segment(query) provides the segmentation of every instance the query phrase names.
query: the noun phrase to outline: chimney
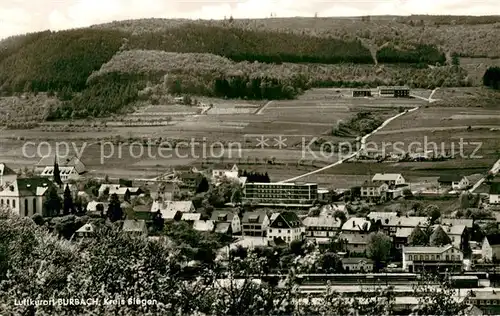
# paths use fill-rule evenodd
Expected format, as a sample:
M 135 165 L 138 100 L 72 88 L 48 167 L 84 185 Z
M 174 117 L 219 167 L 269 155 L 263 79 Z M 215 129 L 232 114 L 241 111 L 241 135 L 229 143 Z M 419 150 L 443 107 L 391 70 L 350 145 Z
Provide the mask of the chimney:
M 353 228 L 357 227 L 356 226 L 355 221 L 353 221 Z

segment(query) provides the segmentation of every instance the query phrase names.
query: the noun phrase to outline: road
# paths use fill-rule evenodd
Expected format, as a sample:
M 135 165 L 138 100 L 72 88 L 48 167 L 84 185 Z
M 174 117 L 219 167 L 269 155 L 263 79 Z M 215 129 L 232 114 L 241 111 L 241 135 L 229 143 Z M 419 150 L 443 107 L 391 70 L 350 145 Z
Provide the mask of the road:
M 498 174 L 498 173 L 500 170 L 500 158 L 492 167 L 489 172 L 493 174 L 494 175 Z M 477 182 L 476 183 L 469 191 L 471 193 L 472 193 L 486 181 L 486 176 L 485 176 Z
M 292 182 L 305 177 L 322 172 L 323 171 L 339 165 L 355 156 L 364 150 L 365 145 L 368 138 L 376 133 L 377 133 L 391 122 L 396 119 L 406 114 L 416 111 L 420 107 L 416 107 L 401 113 L 399 113 L 383 122 L 378 128 L 366 135 L 362 137 L 360 149 L 345 158 L 334 163 L 313 171 L 306 173 L 302 175 L 278 182 L 279 183 L 283 183 Z M 430 103 L 436 100 L 432 98 L 437 88 L 432 91 L 432 92 L 428 99 L 422 97 L 418 97 L 425 100 Z
M 260 108 L 255 114 L 258 115 L 262 115 L 263 111 L 271 104 L 272 104 L 273 101 L 268 101 L 265 105 Z
M 470 126 L 450 126 L 448 127 L 421 127 L 404 129 L 392 130 L 382 131 L 378 133 L 380 135 L 397 134 L 405 132 L 416 132 L 435 131 L 458 130 L 463 130 L 468 128 Z M 500 125 L 495 126 L 489 125 L 478 125 L 476 126 L 471 126 L 471 129 L 500 129 Z

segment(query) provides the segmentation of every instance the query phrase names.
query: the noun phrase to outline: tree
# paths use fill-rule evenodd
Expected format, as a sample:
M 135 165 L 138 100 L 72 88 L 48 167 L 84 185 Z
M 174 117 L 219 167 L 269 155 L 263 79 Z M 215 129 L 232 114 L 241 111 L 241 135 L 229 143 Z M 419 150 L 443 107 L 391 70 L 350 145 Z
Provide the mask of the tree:
M 53 172 L 54 176 L 54 182 L 60 187 L 62 185 L 62 181 L 60 176 L 60 172 L 57 160 L 57 155 L 54 160 L 54 168 Z
M 99 212 L 100 216 L 103 218 L 105 217 L 104 210 L 104 205 L 102 203 L 98 203 L 96 206 L 96 211 Z
M 435 223 L 436 220 L 441 217 L 441 213 L 439 209 L 440 208 L 435 205 L 428 205 L 425 209 L 425 214 L 430 217 L 431 223 Z
M 46 215 L 49 216 L 54 216 L 58 215 L 61 209 L 61 200 L 58 194 L 57 190 L 54 186 L 50 186 L 47 193 L 47 198 L 44 203 L 44 207 Z
M 124 197 L 124 201 L 128 202 L 129 204 L 131 201 L 131 194 L 129 190 L 127 189 L 125 192 Z
M 430 237 L 430 246 L 435 246 L 437 247 L 446 245 L 451 244 L 451 240 L 450 238 L 439 224 L 434 230 Z
M 451 58 L 452 56 L 452 58 L 451 62 L 453 66 L 460 66 L 460 62 L 459 55 L 456 53 L 452 53 Z
M 345 222 L 347 219 L 346 213 L 342 211 L 338 210 L 334 212 L 334 218 L 340 219 L 341 223 L 345 223 Z
M 153 223 L 153 227 L 156 232 L 162 232 L 164 228 L 164 220 L 161 212 L 159 211 L 161 210 L 156 210 L 158 211 L 154 214 L 152 219 Z
M 392 243 L 390 237 L 389 237 L 383 233 L 379 232 L 374 232 L 376 233 L 371 233 L 368 237 L 367 254 L 368 258 L 372 259 L 375 264 L 375 270 L 377 271 L 381 268 L 381 264 L 387 260 L 390 254 Z
M 427 246 L 429 243 L 429 238 L 425 232 L 418 226 L 413 229 L 413 230 L 408 238 L 409 245 L 412 246 Z
M 107 212 L 107 216 L 110 221 L 113 222 L 123 219 L 123 210 L 122 210 L 120 201 L 117 194 L 113 193 L 111 196 Z
M 71 212 L 75 212 L 75 209 L 71 192 L 69 188 L 69 185 L 66 185 L 63 196 L 63 213 L 64 215 L 68 215 Z

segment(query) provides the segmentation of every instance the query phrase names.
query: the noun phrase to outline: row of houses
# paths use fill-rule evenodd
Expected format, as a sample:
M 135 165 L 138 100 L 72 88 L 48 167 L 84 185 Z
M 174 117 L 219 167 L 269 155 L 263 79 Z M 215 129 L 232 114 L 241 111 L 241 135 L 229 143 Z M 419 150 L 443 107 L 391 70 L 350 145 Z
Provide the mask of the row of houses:
M 380 86 L 376 88 L 376 93 L 381 97 L 409 98 L 410 96 L 410 88 L 406 86 Z M 352 97 L 373 97 L 372 89 L 352 89 Z

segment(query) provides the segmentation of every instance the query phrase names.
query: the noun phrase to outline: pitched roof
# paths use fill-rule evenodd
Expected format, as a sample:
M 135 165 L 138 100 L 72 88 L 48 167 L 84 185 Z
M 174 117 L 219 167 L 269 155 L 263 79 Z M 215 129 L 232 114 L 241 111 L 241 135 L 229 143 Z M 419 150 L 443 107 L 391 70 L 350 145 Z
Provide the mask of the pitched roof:
M 411 227 L 422 226 L 426 224 L 428 220 L 428 217 L 407 216 L 399 216 L 401 217 L 395 216 L 397 217 L 393 217 L 389 218 L 389 222 L 388 223 L 382 222 L 382 225 L 390 226 L 403 227 Z
M 461 181 L 464 177 L 464 176 L 457 174 L 452 174 L 450 175 L 444 175 L 440 177 L 439 176 L 438 182 L 446 183 L 457 182 Z
M 458 225 L 463 225 L 467 227 L 468 228 L 472 228 L 473 226 L 473 219 L 467 219 L 449 218 L 441 218 L 440 220 L 441 224 L 448 225 L 453 225 L 451 226 Z
M 466 228 L 466 226 L 464 225 L 450 225 L 452 226 L 447 225 L 436 225 L 434 229 L 435 229 L 439 226 L 444 230 L 447 235 L 462 235 Z
M 310 216 L 303 219 L 303 225 L 307 227 L 315 227 L 336 228 L 340 228 L 341 226 L 341 221 L 337 218 L 332 217 L 334 216 L 324 216 L 314 217 Z
M 365 181 L 362 185 L 361 187 L 373 187 L 378 188 L 382 186 L 383 184 L 384 183 L 374 182 Z
M 493 182 L 492 184 L 491 182 L 489 194 L 493 194 L 497 195 L 500 194 L 500 182 Z
M 256 211 L 254 212 L 246 212 L 243 214 L 242 223 L 248 223 L 252 222 L 253 223 L 257 223 L 262 224 L 267 215 L 265 211 Z M 256 219 L 251 221 L 250 222 L 251 219 Z
M 378 173 L 373 176 L 372 181 L 395 181 L 400 177 L 402 177 L 402 175 L 397 173 Z
M 366 227 L 366 231 L 368 231 L 369 230 L 371 226 L 371 222 L 365 218 L 361 217 L 351 217 L 346 221 L 342 227 L 342 230 L 353 231 L 365 231 L 364 227 Z
M 0 176 L 13 175 L 17 175 L 17 173 L 10 168 L 4 163 L 0 163 Z
M 457 248 L 452 245 L 445 245 L 447 246 L 435 247 L 404 247 L 403 250 L 404 253 L 435 253 L 439 254 L 451 248 Z
M 388 219 L 392 218 L 390 217 L 395 217 L 397 216 L 397 212 L 370 212 L 367 216 L 367 217 L 376 221 L 379 219 L 383 222 L 383 220 Z
M 179 212 L 183 213 L 190 212 L 193 208 L 194 210 L 193 202 L 191 201 L 169 201 L 161 202 L 157 200 L 158 201 L 154 201 L 151 207 L 151 212 L 155 212 L 159 210 L 163 215 L 163 213 L 174 212 Z
M 95 230 L 95 226 L 90 223 L 88 223 L 84 225 L 77 230 L 76 229 L 76 233 L 93 233 Z
M 181 220 L 186 221 L 196 221 L 200 220 L 201 216 L 201 213 L 183 213 L 181 219 Z
M 48 188 L 54 184 L 46 178 L 38 177 L 34 177 L 30 178 L 21 178 L 16 180 L 19 196 L 38 196 L 43 195 Z
M 224 222 L 225 223 L 217 223 L 215 228 L 215 232 L 220 233 L 228 233 L 231 227 L 232 226 L 228 223 Z
M 199 231 L 206 231 L 211 232 L 214 228 L 214 222 L 210 220 L 195 220 L 193 224 L 193 229 Z
M 486 239 L 487 237 L 488 243 L 491 245 L 489 246 L 496 245 L 500 245 L 500 234 L 493 234 L 485 237 Z
M 273 226 L 273 224 L 278 218 L 282 218 L 289 228 L 299 227 L 302 226 L 302 223 L 295 212 L 285 211 L 286 212 L 277 213 L 273 213 L 270 222 L 270 226 Z
M 130 232 L 144 232 L 148 229 L 146 229 L 146 224 L 145 220 L 125 220 L 123 223 L 123 228 L 122 226 L 123 231 Z
M 396 231 L 395 237 L 400 238 L 408 238 L 411 234 L 414 228 L 406 227 L 398 227 Z
M 339 237 L 340 239 L 347 240 L 348 244 L 367 244 L 368 242 L 368 236 L 365 236 L 365 234 L 360 234 L 356 233 L 352 234 L 352 233 L 349 234 L 341 233 Z
M 92 212 L 92 211 L 96 211 L 97 205 L 102 204 L 104 208 L 104 210 L 105 212 L 107 208 L 109 203 L 105 202 L 91 201 L 87 204 L 86 210 Z
M 212 212 L 211 220 L 215 222 L 231 222 L 236 214 L 233 211 L 229 210 L 217 210 Z

